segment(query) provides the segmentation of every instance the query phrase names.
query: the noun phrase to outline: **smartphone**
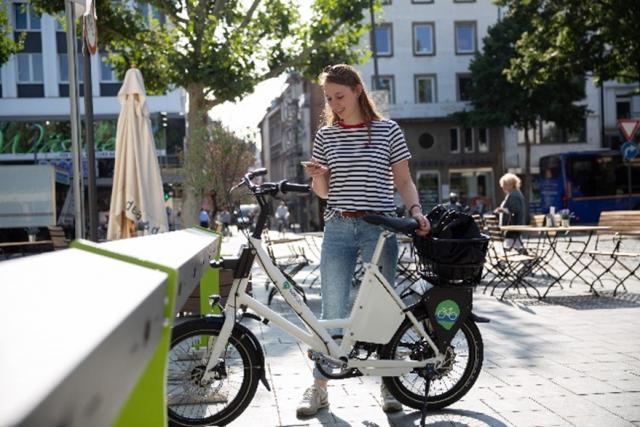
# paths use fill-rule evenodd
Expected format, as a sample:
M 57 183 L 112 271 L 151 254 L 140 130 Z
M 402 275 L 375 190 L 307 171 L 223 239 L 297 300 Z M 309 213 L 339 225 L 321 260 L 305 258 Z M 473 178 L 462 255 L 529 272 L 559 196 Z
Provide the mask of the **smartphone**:
M 320 166 L 316 163 L 311 161 L 301 161 L 300 163 L 305 167 L 315 167 Z

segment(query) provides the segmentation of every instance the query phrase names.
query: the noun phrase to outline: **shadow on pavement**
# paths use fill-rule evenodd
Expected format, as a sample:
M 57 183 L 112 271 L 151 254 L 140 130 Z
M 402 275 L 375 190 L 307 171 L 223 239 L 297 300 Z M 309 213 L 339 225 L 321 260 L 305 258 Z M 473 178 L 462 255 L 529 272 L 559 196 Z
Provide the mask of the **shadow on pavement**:
M 469 426 L 480 427 L 484 426 L 497 427 L 507 427 L 507 424 L 492 416 L 479 412 L 467 410 L 455 409 L 446 409 L 448 410 L 432 411 L 427 414 L 425 425 L 433 427 L 448 426 Z M 421 414 L 419 410 L 409 413 L 405 413 L 399 416 L 392 416 L 388 418 L 391 426 L 397 427 L 416 426 L 420 425 Z

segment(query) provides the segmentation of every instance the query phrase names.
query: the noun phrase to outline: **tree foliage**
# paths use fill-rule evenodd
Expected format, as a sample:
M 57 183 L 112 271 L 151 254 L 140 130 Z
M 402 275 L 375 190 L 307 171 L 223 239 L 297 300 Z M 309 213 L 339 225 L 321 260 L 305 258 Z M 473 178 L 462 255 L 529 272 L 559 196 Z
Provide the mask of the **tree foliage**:
M 24 34 L 15 42 L 13 30 L 8 19 L 7 8 L 10 3 L 3 2 L 0 6 L 0 65 L 6 63 L 11 56 L 22 49 L 22 42 L 24 38 Z
M 470 96 L 473 109 L 456 116 L 470 126 L 492 127 L 497 126 L 514 126 L 525 131 L 525 187 L 530 190 L 530 143 L 527 130 L 534 129 L 538 120 L 554 122 L 561 128 L 572 130 L 582 125 L 586 111 L 585 107 L 574 104 L 585 97 L 585 80 L 568 74 L 555 75 L 544 83 L 532 88 L 523 80 L 510 79 L 507 74 L 512 60 L 517 55 L 516 44 L 523 34 L 532 29 L 530 14 L 538 8 L 538 2 L 530 1 L 528 9 L 523 7 L 512 9 L 505 15 L 504 19 L 491 27 L 483 41 L 484 45 L 482 53 L 478 53 L 470 65 L 472 76 L 472 86 Z M 524 195 L 528 197 L 528 190 Z
M 314 0 L 312 18 L 308 21 L 302 21 L 295 0 L 152 0 L 138 3 L 135 9 L 111 0 L 96 0 L 100 47 L 110 52 L 110 60 L 121 77 L 130 65 L 135 64 L 143 74 L 149 93 L 158 93 L 174 87 L 184 87 L 189 97 L 188 116 L 188 133 L 199 135 L 208 124 L 208 111 L 213 107 L 224 102 L 237 100 L 252 92 L 258 83 L 294 69 L 308 76 L 316 77 L 325 65 L 338 62 L 355 63 L 365 56 L 365 51 L 355 47 L 366 30 L 363 11 L 369 4 L 369 0 Z M 195 221 L 197 204 L 206 188 L 195 186 L 187 189 L 187 206 L 183 210 L 185 221 Z M 58 13 L 63 5 L 59 0 L 32 0 L 39 8 L 50 13 Z M 189 162 L 196 161 L 187 155 L 184 168 L 196 170 Z M 147 6 L 151 6 L 166 18 L 157 19 Z M 201 144 L 198 138 L 188 137 L 188 145 Z M 201 180 L 191 180 L 194 185 Z
M 515 13 L 528 13 L 531 25 L 517 42 L 516 46 L 517 54 L 511 61 L 509 75 L 511 79 L 524 82 L 527 86 L 532 87 L 544 84 L 558 75 L 580 75 L 593 74 L 596 83 L 613 79 L 624 82 L 640 81 L 640 37 L 638 37 L 638 24 L 640 20 L 640 5 L 637 0 L 546 0 L 542 2 L 535 0 L 499 0 L 499 4 L 506 6 Z
M 185 165 L 184 178 L 187 184 L 192 188 L 200 188 L 211 197 L 213 205 L 211 210 L 213 215 L 222 207 L 234 205 L 229 189 L 242 178 L 245 173 L 255 162 L 255 144 L 241 139 L 219 123 L 213 123 L 195 133 L 190 133 L 189 138 L 197 138 L 200 143 L 187 144 L 188 150 L 182 154 Z

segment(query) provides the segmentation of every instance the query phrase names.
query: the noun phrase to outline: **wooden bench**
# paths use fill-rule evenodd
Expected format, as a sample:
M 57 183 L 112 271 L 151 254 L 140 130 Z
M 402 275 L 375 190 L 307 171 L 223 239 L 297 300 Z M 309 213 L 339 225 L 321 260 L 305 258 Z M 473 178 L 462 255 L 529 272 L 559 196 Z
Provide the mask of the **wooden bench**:
M 49 226 L 48 231 L 53 245 L 53 249 L 56 250 L 65 249 L 69 247 L 69 243 L 67 239 L 64 231 L 62 227 L 58 226 Z
M 624 240 L 633 237 L 640 237 L 640 210 L 633 211 L 603 211 L 600 215 L 598 225 L 611 228 L 599 231 L 593 249 L 586 250 L 582 253 L 590 258 L 586 262 L 582 262 L 582 269 L 580 273 L 588 271 L 595 276 L 595 282 L 602 284 L 602 280 L 608 275 L 617 283 L 613 293 L 615 297 L 619 287 L 626 289 L 624 285 L 625 281 L 634 276 L 639 279 L 637 273 L 640 268 L 640 253 L 624 250 Z M 599 237 L 609 235 L 614 239 L 608 242 L 611 247 L 603 247 L 604 243 Z M 613 270 L 617 266 L 625 272 L 617 276 Z M 636 265 L 630 267 L 622 261 L 630 261 Z M 595 271 L 594 267 L 602 268 L 602 271 Z

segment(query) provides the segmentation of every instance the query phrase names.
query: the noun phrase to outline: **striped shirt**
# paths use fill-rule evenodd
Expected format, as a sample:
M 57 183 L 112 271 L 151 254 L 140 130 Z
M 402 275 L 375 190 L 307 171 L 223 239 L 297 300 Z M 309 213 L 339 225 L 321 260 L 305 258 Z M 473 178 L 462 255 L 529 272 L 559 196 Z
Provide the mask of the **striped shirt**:
M 401 161 L 411 158 L 404 135 L 396 122 L 389 120 L 378 120 L 371 123 L 370 135 L 366 126 L 352 127 L 344 127 L 339 125 L 325 126 L 318 130 L 314 141 L 313 158 L 330 170 L 329 192 L 325 217 L 330 218 L 336 210 L 357 211 L 395 212 L 393 175 L 391 166 Z

